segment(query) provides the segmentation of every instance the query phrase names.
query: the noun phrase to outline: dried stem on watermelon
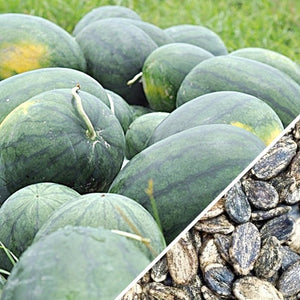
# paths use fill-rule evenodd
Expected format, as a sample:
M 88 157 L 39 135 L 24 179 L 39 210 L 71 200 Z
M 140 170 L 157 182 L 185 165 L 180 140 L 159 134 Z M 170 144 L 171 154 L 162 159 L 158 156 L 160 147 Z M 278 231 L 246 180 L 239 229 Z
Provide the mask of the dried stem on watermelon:
M 138 240 L 144 243 L 144 244 L 148 249 L 151 253 L 152 255 L 156 256 L 158 253 L 154 250 L 150 244 L 151 242 L 151 240 L 147 238 L 144 238 L 138 229 L 129 219 L 125 214 L 120 207 L 116 206 L 116 208 L 124 220 L 129 226 L 133 231 L 135 234 L 130 233 L 118 230 L 112 230 L 112 232 L 125 236 L 131 238 Z
M 74 96 L 76 103 L 76 107 L 79 114 L 82 118 L 87 126 L 87 135 L 91 140 L 95 140 L 97 136 L 96 132 L 89 118 L 83 108 L 81 98 L 78 93 L 79 88 L 80 90 L 80 86 L 78 83 L 72 90 L 72 95 Z
M 11 262 L 13 266 L 15 265 L 18 260 L 18 258 L 7 248 L 6 248 L 4 244 L 0 241 L 0 250 L 3 249 L 3 250 Z M 0 269 L 0 274 L 10 275 L 10 272 L 7 271 L 3 269 Z
M 136 81 L 140 80 L 143 74 L 143 72 L 139 72 L 141 73 L 136 74 L 132 79 L 127 82 L 127 85 L 131 85 L 135 83 Z

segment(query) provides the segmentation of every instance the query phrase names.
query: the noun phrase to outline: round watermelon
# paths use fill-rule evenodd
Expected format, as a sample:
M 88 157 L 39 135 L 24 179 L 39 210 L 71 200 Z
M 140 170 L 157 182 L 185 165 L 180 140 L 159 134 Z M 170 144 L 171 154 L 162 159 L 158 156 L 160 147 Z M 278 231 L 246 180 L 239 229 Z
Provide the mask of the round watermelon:
M 81 196 L 79 199 L 67 203 L 56 210 L 36 235 L 35 241 L 67 225 L 97 227 L 103 227 L 107 229 L 112 229 L 119 230 L 136 234 L 144 238 L 149 240 L 149 247 L 139 241 L 134 241 L 137 245 L 150 259 L 154 259 L 166 246 L 164 238 L 161 231 L 152 216 L 139 204 L 135 201 L 127 197 L 118 194 L 104 193 L 92 193 Z
M 66 185 L 82 193 L 107 190 L 110 184 L 120 169 L 124 159 L 125 139 L 122 127 L 117 119 L 103 102 L 96 97 L 84 91 L 78 93 L 81 98 L 83 112 L 79 108 L 71 89 L 58 89 L 42 93 L 24 102 L 17 107 L 5 118 L 0 127 L 1 167 L 7 189 L 11 193 L 29 184 L 47 181 Z
M 32 242 L 35 236 L 35 235 L 52 213 L 63 204 L 80 196 L 76 191 L 63 185 L 46 182 L 29 185 L 13 193 L 4 203 L 0 209 L 0 240 L 12 253 L 18 257 L 23 253 Z M 2 249 L 0 252 L 0 268 L 7 270 L 11 270 L 12 264 Z

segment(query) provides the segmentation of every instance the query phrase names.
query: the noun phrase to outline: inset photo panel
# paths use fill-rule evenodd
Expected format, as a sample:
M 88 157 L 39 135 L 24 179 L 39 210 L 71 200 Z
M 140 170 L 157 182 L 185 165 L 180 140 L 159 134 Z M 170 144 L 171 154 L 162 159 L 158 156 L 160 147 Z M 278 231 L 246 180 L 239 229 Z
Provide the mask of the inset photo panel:
M 171 299 L 208 299 L 212 300 L 223 299 L 255 300 L 260 299 L 299 299 L 300 293 L 300 153 L 300 114 L 263 152 L 220 193 L 218 197 L 207 206 L 169 245 L 119 296 L 118 300 Z

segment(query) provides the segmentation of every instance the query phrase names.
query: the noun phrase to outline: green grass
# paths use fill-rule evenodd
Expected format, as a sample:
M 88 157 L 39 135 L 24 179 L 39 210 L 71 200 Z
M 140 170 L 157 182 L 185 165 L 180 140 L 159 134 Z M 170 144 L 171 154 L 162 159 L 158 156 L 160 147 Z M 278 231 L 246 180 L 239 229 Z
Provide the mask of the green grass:
M 51 20 L 71 33 L 76 23 L 90 10 L 101 5 L 114 4 L 126 6 L 137 12 L 144 21 L 150 22 L 162 28 L 185 23 L 203 25 L 216 32 L 224 41 L 229 51 L 244 47 L 262 47 L 282 53 L 298 63 L 300 62 L 300 1 L 296 0 L 214 0 L 187 0 L 183 1 L 175 0 L 154 0 L 150 1 L 140 0 L 118 0 L 112 1 L 90 0 L 9 0 L 0 2 L 0 13 L 9 12 L 26 13 L 43 17 Z

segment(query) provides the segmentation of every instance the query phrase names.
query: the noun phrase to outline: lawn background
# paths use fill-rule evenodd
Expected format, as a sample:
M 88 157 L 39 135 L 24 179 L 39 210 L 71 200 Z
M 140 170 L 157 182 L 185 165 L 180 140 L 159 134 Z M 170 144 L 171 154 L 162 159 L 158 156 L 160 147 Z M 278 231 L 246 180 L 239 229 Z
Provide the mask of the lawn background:
M 47 18 L 71 33 L 76 23 L 88 12 L 94 8 L 104 5 L 120 5 L 128 7 L 138 13 L 144 21 L 149 22 L 163 28 L 178 24 L 196 24 L 208 27 L 220 36 L 230 51 L 245 47 L 262 47 L 276 51 L 287 56 L 299 64 L 300 60 L 300 1 L 296 0 L 200 0 L 176 0 L 170 1 L 154 0 L 150 1 L 126 0 L 113 1 L 91 0 L 3 0 L 0 3 L 0 13 L 13 12 L 30 14 Z

